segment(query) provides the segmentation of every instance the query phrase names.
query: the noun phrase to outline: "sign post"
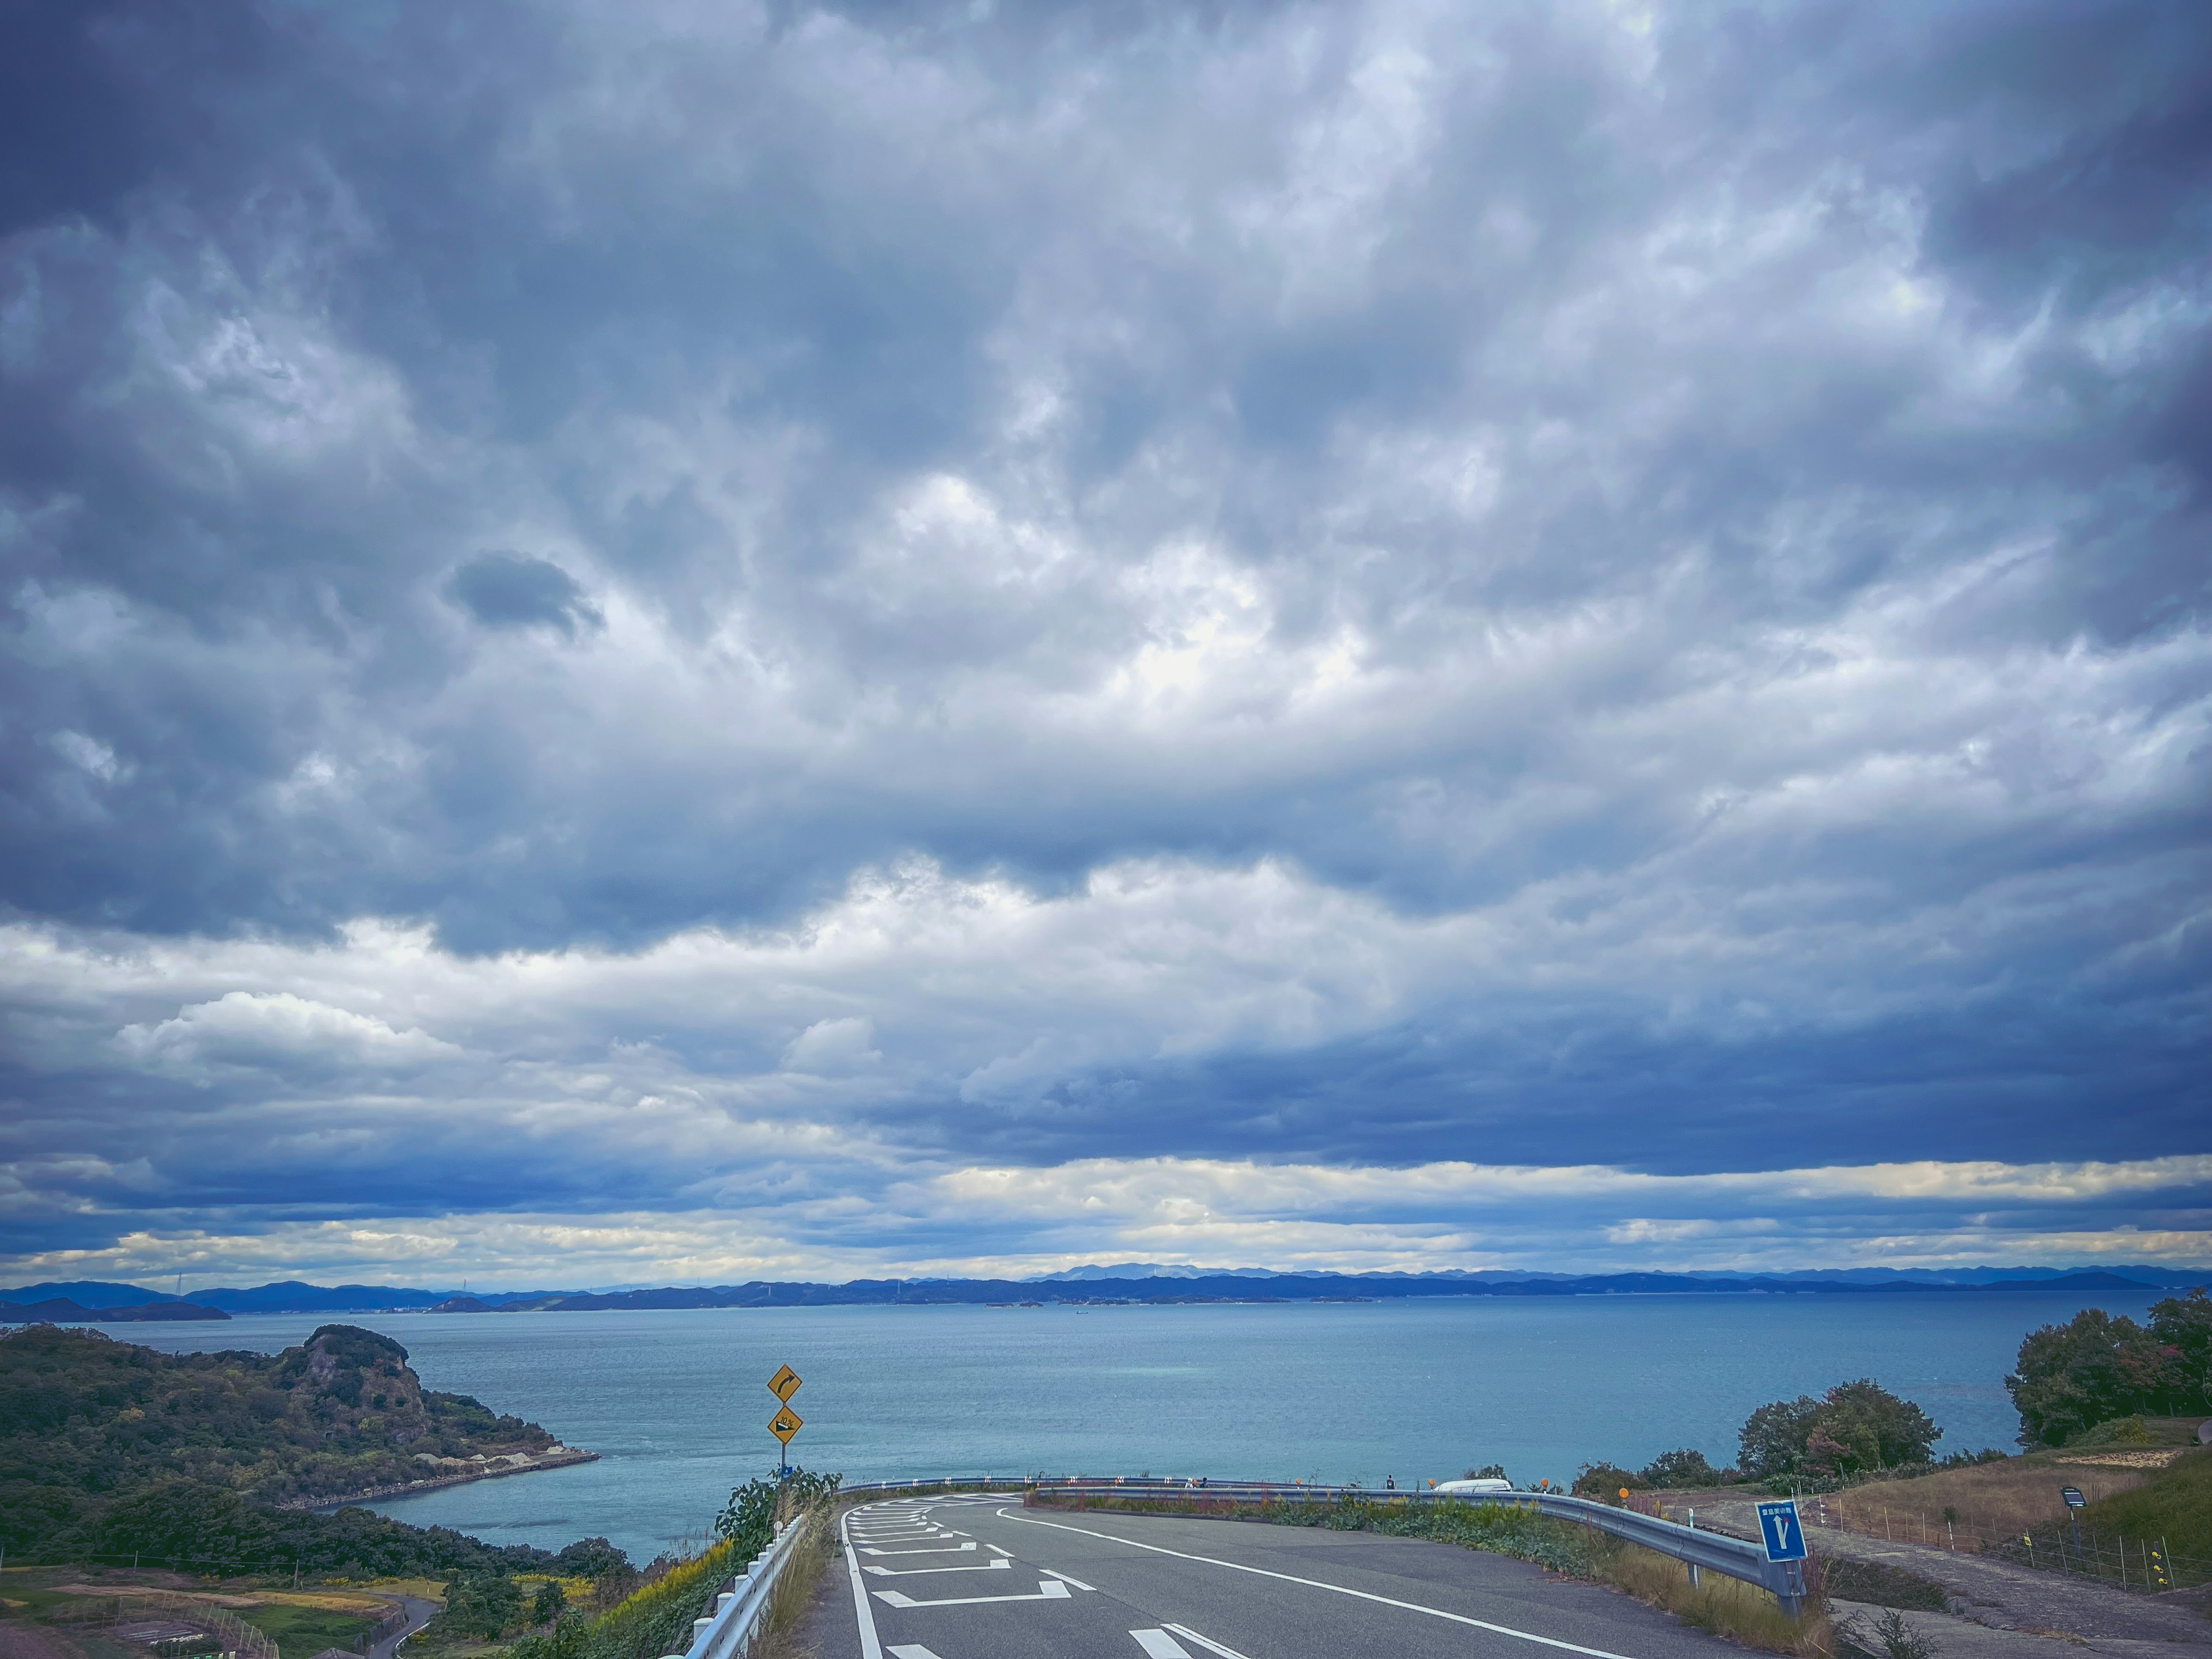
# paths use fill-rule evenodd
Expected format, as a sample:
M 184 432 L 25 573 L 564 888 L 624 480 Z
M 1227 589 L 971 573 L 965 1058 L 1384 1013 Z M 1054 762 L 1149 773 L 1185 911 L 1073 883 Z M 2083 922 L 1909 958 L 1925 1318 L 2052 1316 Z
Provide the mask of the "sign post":
M 1759 1503 L 1756 1507 L 1766 1557 L 1771 1562 L 1791 1564 L 1788 1569 L 1792 1594 L 1780 1598 L 1784 1612 L 1794 1617 L 1802 1613 L 1804 1585 L 1801 1563 L 1808 1557 L 1808 1547 L 1795 1498 Z
M 803 1425 L 803 1420 L 790 1407 L 788 1402 L 802 1384 L 802 1379 L 787 1364 L 781 1367 L 766 1386 L 778 1398 L 781 1407 L 769 1425 L 769 1431 L 781 1443 L 778 1471 L 779 1479 L 787 1478 L 790 1473 L 788 1446 L 791 1440 Z
M 2069 1486 L 2062 1488 L 2062 1498 L 2069 1510 L 2074 1543 L 2077 1561 L 2081 1559 L 2082 1553 L 2079 1524 L 2079 1510 L 2085 1506 L 2086 1500 L 2079 1488 Z

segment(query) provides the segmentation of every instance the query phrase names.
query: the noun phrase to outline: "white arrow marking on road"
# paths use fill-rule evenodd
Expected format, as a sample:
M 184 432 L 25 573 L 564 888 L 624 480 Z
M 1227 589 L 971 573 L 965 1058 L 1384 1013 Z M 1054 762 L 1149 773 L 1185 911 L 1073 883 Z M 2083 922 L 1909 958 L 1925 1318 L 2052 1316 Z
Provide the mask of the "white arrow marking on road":
M 1245 1659 L 1245 1656 L 1181 1625 L 1171 1623 L 1165 1626 L 1170 1632 L 1204 1648 L 1224 1659 Z
M 1144 1650 L 1149 1659 L 1192 1659 L 1192 1655 L 1162 1628 L 1133 1630 L 1129 1633 Z
M 1317 1589 L 1357 1599 L 1407 1610 L 1562 1650 L 1589 1656 L 1595 1659 L 1628 1659 L 1628 1656 L 1572 1643 L 1409 1601 L 1275 1571 L 1210 1558 L 1088 1529 L 1038 1520 L 1000 1509 L 997 1513 L 1000 1519 L 1072 1532 L 1175 1558 Z
M 1070 1593 L 1066 1584 L 1052 1580 L 1040 1581 L 1038 1594 L 920 1601 L 896 1590 L 875 1590 L 873 1595 L 890 1606 L 902 1608 L 932 1607 L 1011 1602 L 1022 1602 L 1058 1599 L 1070 1599 Z

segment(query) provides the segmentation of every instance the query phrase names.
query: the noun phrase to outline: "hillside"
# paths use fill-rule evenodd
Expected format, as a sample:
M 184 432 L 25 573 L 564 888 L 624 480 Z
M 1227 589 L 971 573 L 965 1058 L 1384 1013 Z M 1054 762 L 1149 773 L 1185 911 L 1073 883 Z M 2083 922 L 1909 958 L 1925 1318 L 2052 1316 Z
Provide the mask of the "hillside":
M 0 1335 L 0 1528 L 49 1536 L 95 1508 L 156 1483 L 181 1478 L 269 1506 L 342 1497 L 462 1469 L 465 1459 L 544 1451 L 557 1443 L 542 1426 L 495 1413 L 469 1396 L 423 1390 L 401 1345 L 357 1327 L 325 1325 L 304 1345 L 272 1356 L 241 1352 L 169 1355 L 89 1333 L 37 1325 Z

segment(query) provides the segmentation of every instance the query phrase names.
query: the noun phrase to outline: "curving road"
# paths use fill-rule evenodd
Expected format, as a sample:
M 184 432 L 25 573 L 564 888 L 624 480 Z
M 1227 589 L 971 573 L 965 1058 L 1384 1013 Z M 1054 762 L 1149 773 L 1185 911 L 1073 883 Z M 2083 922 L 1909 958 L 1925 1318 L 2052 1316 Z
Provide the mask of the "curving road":
M 1540 1659 L 1569 1653 L 1612 1659 L 1702 1659 L 1742 1651 L 1605 1589 L 1559 1579 L 1531 1565 L 1448 1545 L 1362 1534 L 1159 1516 L 1023 1509 L 1001 1497 L 890 1500 L 848 1511 L 842 1524 L 845 1583 L 817 1608 L 806 1637 L 826 1659 L 1343 1659 L 1346 1654 L 1386 1653 L 1410 1659 Z
M 365 1659 L 395 1659 L 399 1647 L 410 1637 L 422 1629 L 441 1609 L 439 1602 L 413 1596 L 401 1595 L 394 1598 L 402 1604 L 408 1616 L 405 1622 L 374 1644 L 368 1650 Z

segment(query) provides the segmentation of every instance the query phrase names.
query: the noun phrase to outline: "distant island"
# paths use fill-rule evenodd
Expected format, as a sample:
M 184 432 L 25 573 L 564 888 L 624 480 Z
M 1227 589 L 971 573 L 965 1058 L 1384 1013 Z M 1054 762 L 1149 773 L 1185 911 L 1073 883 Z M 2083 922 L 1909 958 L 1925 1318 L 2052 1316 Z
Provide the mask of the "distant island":
M 2170 1291 L 2212 1279 L 2212 1271 L 2144 1267 L 2076 1272 L 2027 1269 L 1808 1272 L 1759 1275 L 1665 1272 L 1574 1275 L 1516 1272 L 1446 1272 L 1425 1273 L 1281 1273 L 1249 1269 L 1222 1272 L 1131 1264 L 1119 1268 L 1087 1268 L 1038 1279 L 858 1279 L 840 1284 L 780 1281 L 611 1291 L 541 1290 L 458 1294 L 450 1290 L 364 1285 L 319 1286 L 291 1280 L 249 1289 L 208 1289 L 178 1297 L 126 1285 L 96 1282 L 40 1285 L 0 1294 L 0 1322 L 103 1323 L 113 1320 L 216 1319 L 249 1314 L 414 1312 L 455 1314 L 860 1305 L 1162 1305 L 1231 1303 L 1343 1303 L 1448 1297 L 1546 1297 L 1711 1294 L 1844 1297 L 1968 1291 L 1988 1296 L 2055 1292 L 2085 1295 Z

